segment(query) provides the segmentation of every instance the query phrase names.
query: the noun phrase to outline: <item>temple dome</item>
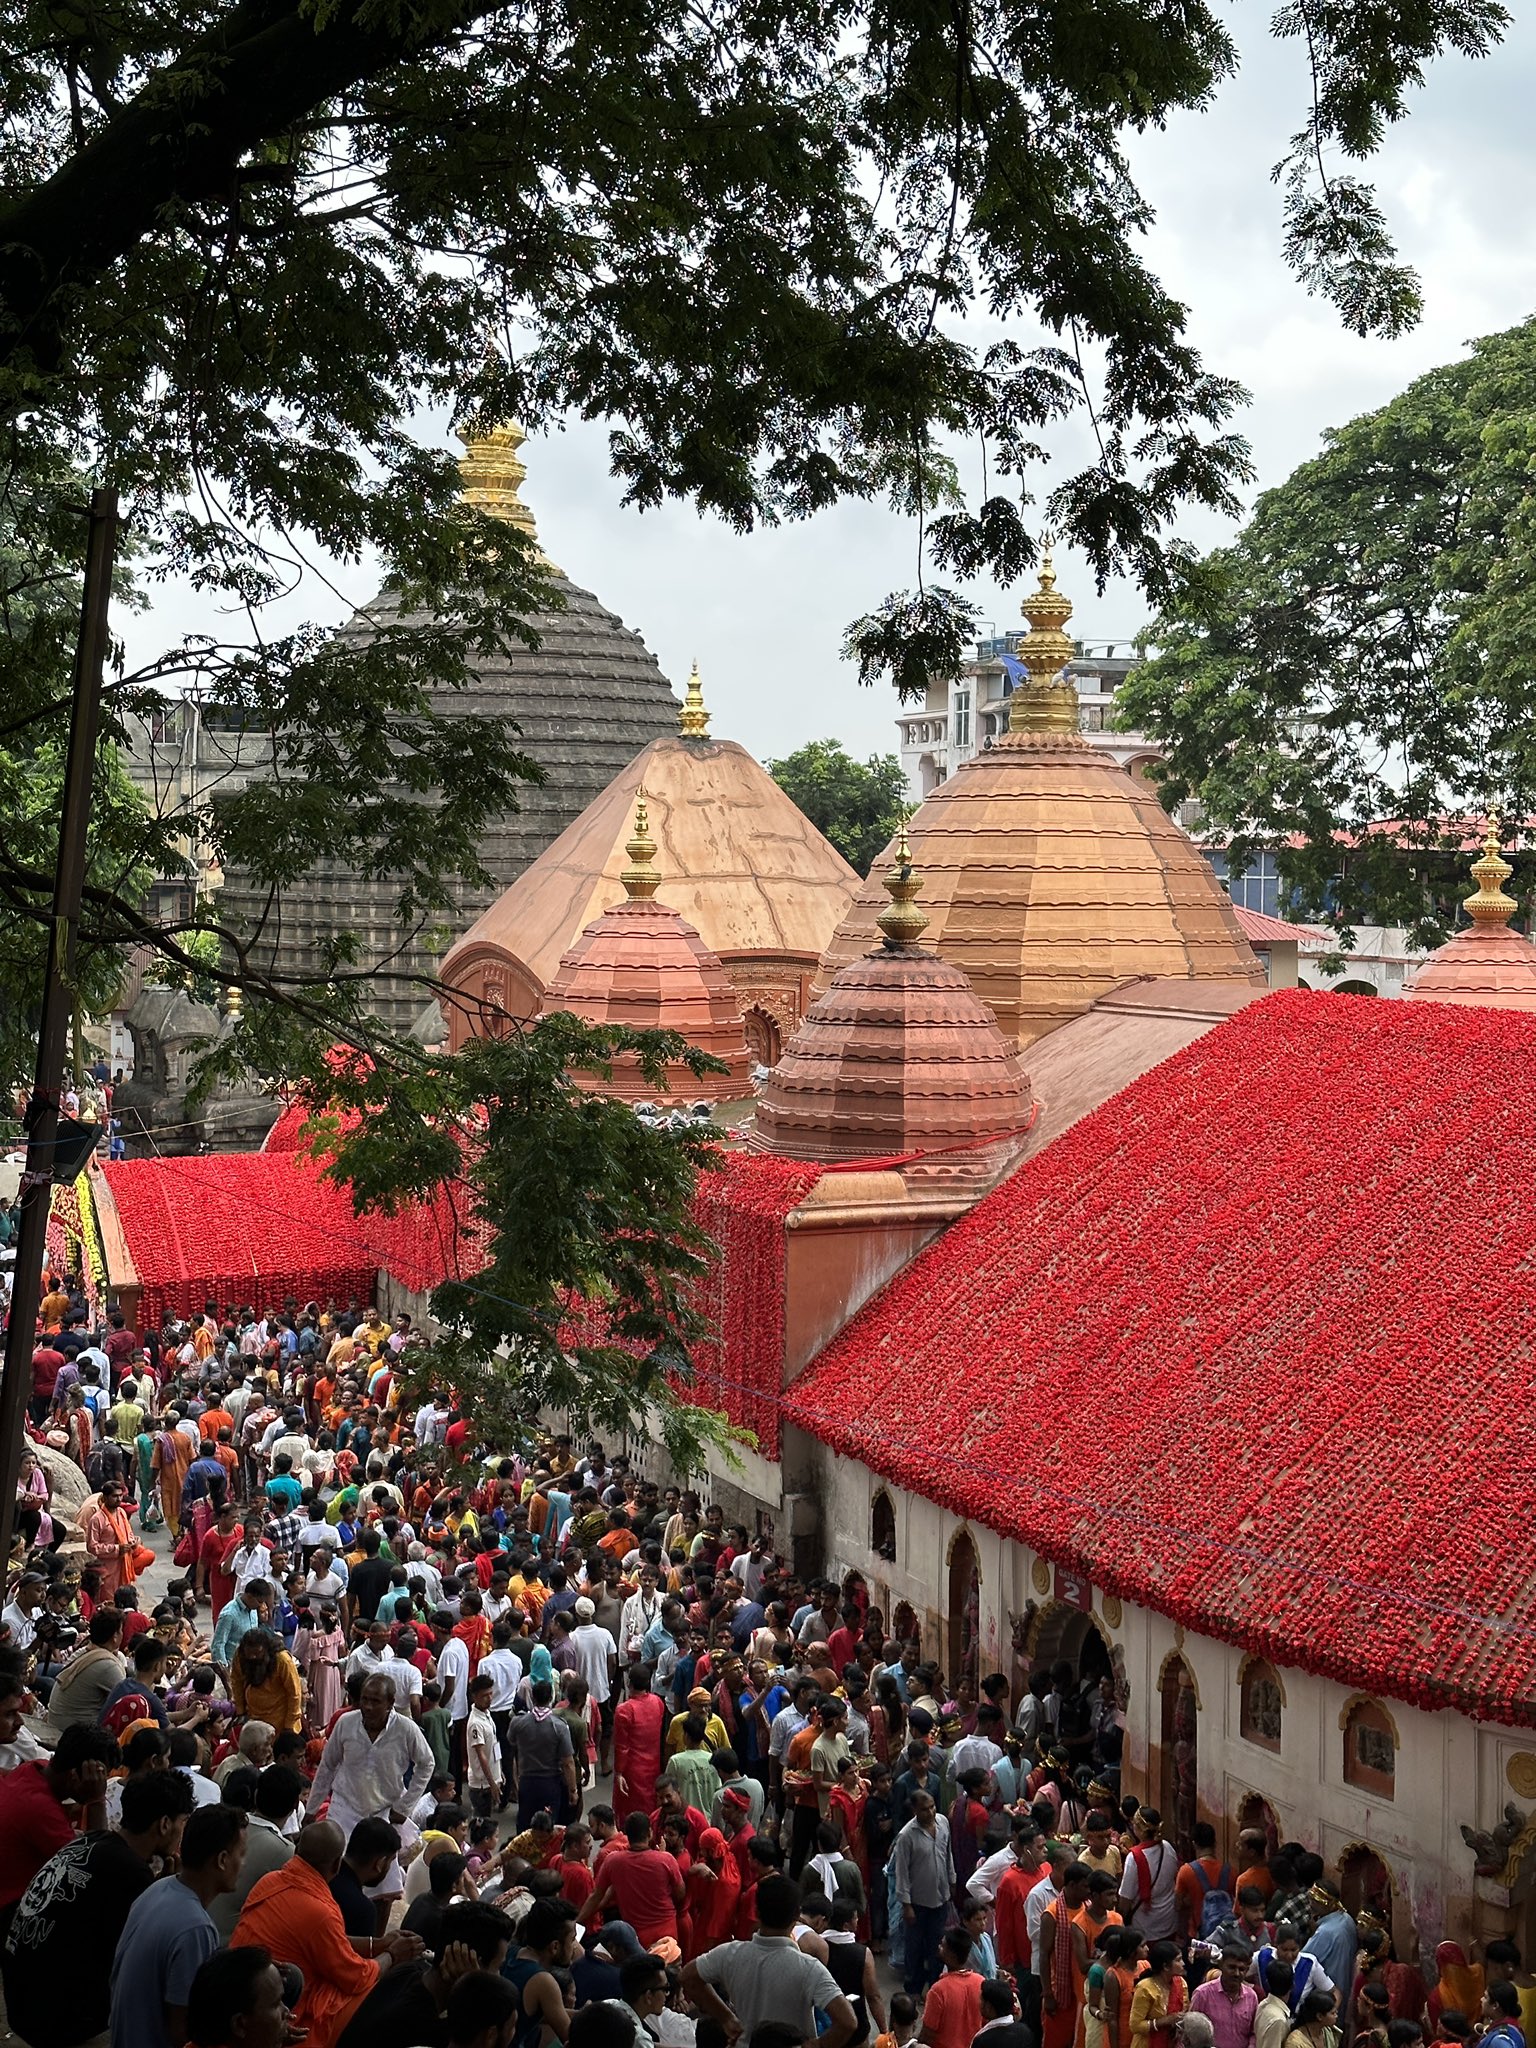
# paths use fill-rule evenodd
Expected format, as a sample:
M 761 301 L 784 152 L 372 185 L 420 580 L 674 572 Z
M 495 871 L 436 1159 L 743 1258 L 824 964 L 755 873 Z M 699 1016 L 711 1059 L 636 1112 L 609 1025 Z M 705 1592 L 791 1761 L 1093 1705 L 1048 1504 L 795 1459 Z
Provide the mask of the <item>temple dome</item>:
M 636 803 L 629 865 L 621 876 L 626 895 L 590 922 L 561 960 L 542 1005 L 542 1012 L 568 1011 L 590 1024 L 677 1032 L 698 1049 L 726 1062 L 727 1073 L 698 1076 L 680 1062 L 671 1066 L 661 1090 L 645 1078 L 631 1054 L 614 1061 L 611 1077 L 581 1073 L 582 1088 L 631 1101 L 649 1099 L 670 1104 L 744 1099 L 752 1095 L 751 1060 L 737 998 L 720 960 L 678 910 L 656 899 L 655 843 L 649 835 L 646 798 Z
M 1514 870 L 1499 855 L 1497 828 L 1490 825 L 1481 857 L 1470 869 L 1479 888 L 1463 902 L 1472 921 L 1427 958 L 1404 991 L 1406 998 L 1482 1007 L 1536 1010 L 1536 944 L 1508 926 L 1519 905 L 1501 887 Z
M 884 944 L 838 971 L 806 1016 L 759 1091 L 753 1143 L 783 1157 L 832 1162 L 958 1148 L 1023 1131 L 1031 1115 L 1031 1087 L 1019 1059 L 959 968 L 915 944 L 926 922 L 913 901 L 917 888 L 903 834 L 885 884 L 894 901 L 880 916 Z
M 461 933 L 561 834 L 649 742 L 676 729 L 679 707 L 671 686 L 642 638 L 591 593 L 551 566 L 551 578 L 562 608 L 533 615 L 538 646 L 513 642 L 498 652 L 470 652 L 464 688 L 430 688 L 433 709 L 447 718 L 475 715 L 506 720 L 515 727 L 520 747 L 546 772 L 544 781 L 520 786 L 516 808 L 490 821 L 477 846 L 492 883 L 452 883 L 453 907 L 440 921 Z M 422 979 L 437 975 L 442 956 L 423 933 L 403 935 L 395 913 L 399 878 L 363 876 L 340 856 L 322 860 L 285 902 L 275 954 L 285 971 L 312 971 L 316 940 L 340 930 L 356 932 L 368 956 L 388 963 L 370 982 L 370 1004 L 390 1027 L 404 1033 L 422 1009 Z M 526 470 L 517 452 L 525 438 L 521 428 L 511 424 L 465 438 L 461 467 L 464 500 L 490 518 L 503 519 L 536 540 L 533 515 L 519 495 Z M 246 737 L 215 730 L 205 718 L 203 774 L 229 788 L 263 774 L 271 746 L 263 731 Z M 235 924 L 273 929 L 265 890 L 239 869 L 228 871 L 219 903 Z M 366 639 L 401 622 L 399 596 L 388 588 L 360 609 L 342 630 L 350 639 Z M 569 925 L 549 965 L 580 928 L 584 917 Z M 135 778 L 153 785 L 152 765 Z
M 817 963 L 859 887 L 856 873 L 751 755 L 736 742 L 710 738 L 695 670 L 677 730 L 651 740 L 457 941 L 442 964 L 444 1018 L 455 1049 L 474 1033 L 488 1007 L 521 1017 L 535 1014 L 573 938 L 617 896 L 636 799 L 644 790 L 668 898 L 726 967 L 758 1057 L 770 1065 L 805 1009 Z
M 966 976 L 1009 1040 L 1022 1050 L 1121 984 L 1152 977 L 1263 987 L 1264 975 L 1209 864 L 1146 786 L 1080 737 L 1075 687 L 1060 672 L 1073 647 L 1061 628 L 1071 606 L 1057 593 L 1048 559 L 1039 589 L 1023 607 L 1034 628 L 1019 646 L 1028 677 L 1013 694 L 1010 730 L 934 790 L 910 820 L 911 857 L 922 869 L 931 943 Z M 894 856 L 886 849 L 825 952 L 815 987 L 819 994 L 875 941 L 884 874 Z

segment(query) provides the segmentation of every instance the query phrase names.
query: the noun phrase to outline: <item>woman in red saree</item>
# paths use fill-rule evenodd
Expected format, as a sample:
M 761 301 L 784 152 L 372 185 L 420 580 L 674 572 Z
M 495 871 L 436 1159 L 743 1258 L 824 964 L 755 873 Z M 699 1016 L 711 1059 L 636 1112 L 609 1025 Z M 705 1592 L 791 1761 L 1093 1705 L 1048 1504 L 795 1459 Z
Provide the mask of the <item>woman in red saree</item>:
M 740 1871 L 719 1829 L 707 1828 L 700 1837 L 699 1856 L 690 1869 L 686 1880 L 691 1926 L 691 1946 L 685 1950 L 684 1961 L 691 1960 L 733 1937 L 740 1892 Z
M 629 1692 L 615 1710 L 613 1733 L 613 1803 L 616 1821 L 621 1829 L 628 1814 L 638 1811 L 649 1814 L 655 1810 L 666 1719 L 666 1702 L 651 1691 L 644 1666 L 631 1666 L 628 1678 Z
M 829 1818 L 841 1826 L 845 1852 L 858 1868 L 863 1881 L 866 1900 L 871 1896 L 871 1877 L 864 1814 L 870 1787 L 861 1774 L 856 1760 L 850 1756 L 842 1765 L 837 1782 L 828 1794 Z M 870 1938 L 868 1908 L 858 1921 L 857 1939 L 867 1942 Z

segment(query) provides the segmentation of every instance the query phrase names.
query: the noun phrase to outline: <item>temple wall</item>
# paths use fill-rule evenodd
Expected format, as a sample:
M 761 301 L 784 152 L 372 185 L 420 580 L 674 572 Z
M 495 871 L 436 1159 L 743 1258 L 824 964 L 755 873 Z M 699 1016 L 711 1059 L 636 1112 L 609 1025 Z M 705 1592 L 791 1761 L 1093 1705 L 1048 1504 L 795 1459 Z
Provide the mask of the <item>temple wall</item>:
M 814 1512 L 820 1537 L 819 1566 L 831 1576 L 859 1569 L 891 1627 L 902 1604 L 912 1610 L 925 1650 L 951 1672 L 957 1667 L 961 1619 L 951 1604 L 956 1558 L 971 1544 L 979 1582 L 976 1618 L 982 1669 L 1004 1669 L 1020 1689 L 1030 1667 L 1079 1651 L 1090 1629 L 1098 1635 L 1122 1684 L 1126 1718 L 1125 1789 L 1171 1813 L 1178 1762 L 1164 1736 L 1182 1658 L 1195 1697 L 1195 1813 L 1214 1824 L 1227 1849 L 1234 1846 L 1244 1801 L 1266 1800 L 1281 1839 L 1299 1839 L 1323 1855 L 1332 1871 L 1356 1868 L 1370 1850 L 1387 1869 L 1398 1954 L 1428 1959 L 1436 1940 L 1509 1932 L 1536 1953 L 1536 1900 L 1473 1873 L 1473 1854 L 1461 1838 L 1461 1824 L 1492 1830 L 1511 1799 L 1524 1820 L 1536 1795 L 1536 1733 L 1381 1699 L 1396 1740 L 1396 1769 L 1390 1798 L 1346 1782 L 1344 1719 L 1360 1696 L 1345 1684 L 1281 1667 L 1282 1716 L 1278 1751 L 1246 1739 L 1240 1726 L 1244 1653 L 1086 1585 L 1027 1548 L 880 1481 L 869 1469 L 790 1429 L 779 1483 L 769 1468 L 755 1475 L 775 1512 Z M 883 1489 L 894 1511 L 894 1558 L 880 1557 L 872 1547 L 873 1507 Z

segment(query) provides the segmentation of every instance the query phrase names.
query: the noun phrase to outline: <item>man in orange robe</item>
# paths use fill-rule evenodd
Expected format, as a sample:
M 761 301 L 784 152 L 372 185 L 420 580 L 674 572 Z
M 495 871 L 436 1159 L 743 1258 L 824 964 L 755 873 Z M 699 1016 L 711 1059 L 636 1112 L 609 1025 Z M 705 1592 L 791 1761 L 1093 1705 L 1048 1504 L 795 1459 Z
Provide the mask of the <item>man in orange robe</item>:
M 375 1953 L 366 1957 L 350 1941 L 329 1883 L 339 1870 L 346 1844 L 341 1828 L 328 1821 L 309 1823 L 300 1830 L 292 1860 L 258 1880 L 248 1896 L 229 1946 L 261 1946 L 277 1961 L 296 1965 L 303 1974 L 304 1992 L 292 2015 L 296 2024 L 307 2029 L 305 2048 L 331 2048 L 385 1970 L 421 1952 L 415 1935 L 398 1934 L 367 1944 Z

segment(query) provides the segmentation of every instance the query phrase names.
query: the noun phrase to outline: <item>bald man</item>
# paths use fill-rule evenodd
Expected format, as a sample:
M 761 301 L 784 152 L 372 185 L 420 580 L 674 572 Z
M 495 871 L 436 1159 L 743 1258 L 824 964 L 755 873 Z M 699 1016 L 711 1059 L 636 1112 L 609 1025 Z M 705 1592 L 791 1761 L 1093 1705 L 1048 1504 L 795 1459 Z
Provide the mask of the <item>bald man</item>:
M 276 1961 L 295 1964 L 302 1973 L 305 1988 L 292 2017 L 307 2030 L 306 2048 L 332 2048 L 363 2000 L 391 1967 L 422 1954 L 422 1944 L 416 1935 L 402 1933 L 352 1944 L 329 1885 L 340 1867 L 347 1840 L 340 1826 L 328 1820 L 305 1824 L 297 1837 L 294 1856 L 287 1864 L 258 1881 L 248 1897 L 230 1942 L 231 1948 L 263 1946 Z

